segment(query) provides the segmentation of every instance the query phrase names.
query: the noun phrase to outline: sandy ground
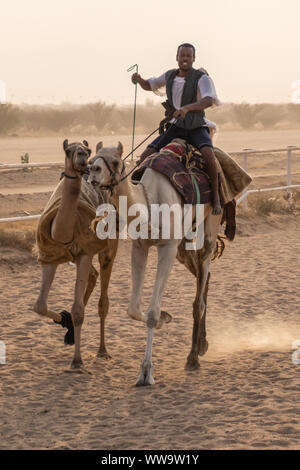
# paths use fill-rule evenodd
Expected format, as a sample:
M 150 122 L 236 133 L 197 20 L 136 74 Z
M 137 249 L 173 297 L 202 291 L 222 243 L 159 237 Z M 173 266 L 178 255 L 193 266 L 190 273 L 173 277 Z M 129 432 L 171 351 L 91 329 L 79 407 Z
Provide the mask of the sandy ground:
M 213 263 L 208 303 L 208 329 L 209 351 L 201 361 L 201 369 L 196 372 L 185 372 L 184 366 L 191 342 L 192 306 L 195 288 L 194 278 L 176 261 L 164 295 L 163 308 L 173 315 L 173 322 L 155 334 L 154 349 L 154 375 L 157 383 L 154 387 L 138 388 L 134 387 L 145 346 L 145 327 L 127 318 L 126 313 L 130 289 L 130 241 L 122 242 L 114 268 L 110 290 L 111 307 L 107 323 L 107 346 L 113 358 L 109 361 L 96 359 L 98 343 L 97 292 L 93 293 L 87 309 L 83 331 L 83 359 L 92 376 L 75 376 L 66 373 L 72 358 L 73 348 L 63 346 L 63 330 L 49 321 L 36 316 L 31 308 L 37 294 L 41 271 L 28 254 L 2 252 L 0 301 L 2 314 L 0 338 L 6 342 L 8 364 L 0 366 L 1 387 L 0 410 L 0 448 L 19 449 L 219 449 L 300 448 L 299 366 L 292 363 L 292 342 L 300 338 L 298 293 L 300 270 L 297 254 L 300 248 L 299 234 L 300 218 L 275 220 L 256 228 L 256 235 L 237 237 L 234 243 L 228 245 L 222 259 Z M 59 269 L 50 298 L 50 305 L 58 310 L 71 307 L 75 271 L 73 267 L 65 265 Z M 156 256 L 154 249 L 148 267 L 145 291 L 145 305 L 152 290 Z M 241 220 L 241 232 L 246 224 Z
M 32 255 L 19 249 L 0 246 L 0 340 L 5 341 L 7 352 L 7 365 L 0 365 L 0 449 L 283 449 L 300 449 L 299 365 L 292 363 L 292 342 L 300 340 L 299 317 L 299 284 L 300 216 L 296 214 L 270 216 L 253 219 L 240 215 L 238 221 L 238 233 L 235 242 L 227 244 L 223 257 L 212 264 L 207 321 L 209 351 L 201 360 L 201 369 L 195 372 L 186 372 L 183 367 L 191 345 L 192 319 L 192 306 L 195 290 L 194 277 L 176 261 L 165 291 L 162 308 L 172 314 L 174 320 L 155 335 L 153 360 L 156 386 L 136 389 L 135 385 L 147 338 L 144 326 L 129 319 L 126 314 L 130 290 L 130 241 L 121 241 L 109 291 L 110 311 L 107 321 L 107 347 L 113 359 L 106 361 L 95 358 L 99 342 L 99 322 L 97 314 L 98 287 L 94 290 L 87 308 L 83 330 L 83 359 L 92 376 L 67 374 L 74 349 L 63 345 L 64 330 L 50 321 L 39 317 L 31 309 L 37 295 L 40 281 L 40 269 Z M 49 197 L 48 187 L 54 187 L 58 179 L 59 169 L 26 172 L 0 172 L 0 217 L 39 213 Z M 60 267 L 50 295 L 49 305 L 58 311 L 71 308 L 75 274 L 75 268 L 66 264 Z M 156 264 L 156 252 L 153 248 L 149 261 L 144 293 L 145 307 L 151 294 Z M 256 170 L 271 174 L 283 171 L 270 157 L 252 167 Z M 12 224 L 0 227 L 9 230 L 18 226 Z M 268 185 L 277 181 L 273 177 L 268 179 Z M 262 147 L 271 148 L 270 140 Z M 299 143 L 288 141 L 283 145 Z M 39 149 L 41 141 L 34 144 Z M 4 139 L 0 139 L 0 149 Z

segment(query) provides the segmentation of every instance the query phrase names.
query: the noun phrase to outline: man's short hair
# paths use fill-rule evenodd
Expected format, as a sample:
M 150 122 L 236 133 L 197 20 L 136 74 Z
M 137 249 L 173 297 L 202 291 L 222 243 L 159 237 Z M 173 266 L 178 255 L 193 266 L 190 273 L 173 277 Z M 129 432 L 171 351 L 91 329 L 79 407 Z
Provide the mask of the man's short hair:
M 195 48 L 192 44 L 188 43 L 184 43 L 180 45 L 179 44 L 177 51 L 177 56 L 178 56 L 180 48 L 183 47 L 188 47 L 193 49 L 193 53 L 195 58 Z

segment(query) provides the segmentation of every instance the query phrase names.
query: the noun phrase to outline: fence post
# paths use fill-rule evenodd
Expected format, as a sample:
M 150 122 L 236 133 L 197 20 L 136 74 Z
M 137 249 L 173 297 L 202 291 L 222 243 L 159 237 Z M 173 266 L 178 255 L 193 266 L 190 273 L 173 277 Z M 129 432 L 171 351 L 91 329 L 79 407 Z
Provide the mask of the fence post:
M 5 366 L 6 362 L 6 347 L 4 341 L 0 341 L 0 364 L 4 364 Z
M 247 190 L 244 192 L 246 192 L 246 196 L 244 198 L 242 202 L 243 204 L 243 210 L 246 211 L 248 210 L 247 195 Z M 243 156 L 243 167 L 246 172 L 247 170 L 247 153 L 244 153 Z M 246 150 L 245 148 L 244 150 Z
M 292 184 L 291 171 L 291 164 L 292 150 L 292 146 L 288 146 L 287 149 L 287 186 L 289 186 Z M 288 209 L 291 209 L 292 203 L 292 193 L 288 188 L 287 195 Z

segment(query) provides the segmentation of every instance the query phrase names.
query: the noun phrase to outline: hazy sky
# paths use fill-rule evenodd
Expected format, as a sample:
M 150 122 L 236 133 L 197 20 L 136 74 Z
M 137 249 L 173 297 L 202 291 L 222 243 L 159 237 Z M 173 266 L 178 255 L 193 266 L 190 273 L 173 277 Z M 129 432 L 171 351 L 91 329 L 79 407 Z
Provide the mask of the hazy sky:
M 143 79 L 159 75 L 170 68 L 176 67 L 176 49 L 181 42 L 192 42 L 196 48 L 196 67 L 204 66 L 213 78 L 221 102 L 287 102 L 291 100 L 293 82 L 300 79 L 300 0 L 174 0 L 125 0 L 0 0 L 0 80 L 5 80 L 7 100 L 16 103 L 59 103 L 65 101 L 80 103 L 100 100 L 125 104 L 133 103 L 134 91 L 127 68 L 137 62 Z M 161 102 L 154 94 L 138 89 L 138 102 L 142 103 L 148 98 Z

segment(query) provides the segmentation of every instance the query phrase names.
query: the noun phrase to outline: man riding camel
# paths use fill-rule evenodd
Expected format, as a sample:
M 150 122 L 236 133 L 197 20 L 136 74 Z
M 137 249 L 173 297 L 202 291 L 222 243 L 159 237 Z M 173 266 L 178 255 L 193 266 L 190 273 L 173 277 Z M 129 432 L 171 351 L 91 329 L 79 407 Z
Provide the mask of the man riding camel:
M 218 175 L 213 147 L 208 128 L 208 121 L 206 120 L 204 110 L 209 107 L 220 104 L 216 94 L 213 82 L 204 69 L 197 70 L 192 67 L 195 60 L 195 47 L 187 42 L 178 47 L 176 59 L 179 67 L 178 69 L 171 69 L 159 77 L 146 80 L 142 78 L 139 74 L 134 73 L 131 78 L 133 83 L 138 83 L 144 90 L 155 92 L 166 85 L 166 92 L 169 104 L 175 109 L 172 119 L 168 125 L 166 132 L 155 139 L 146 149 L 141 156 L 141 161 L 145 158 L 170 143 L 173 139 L 178 138 L 184 139 L 189 143 L 201 151 L 201 153 L 206 162 L 207 171 L 210 178 L 213 192 L 213 214 L 220 214 L 221 208 L 218 187 Z

